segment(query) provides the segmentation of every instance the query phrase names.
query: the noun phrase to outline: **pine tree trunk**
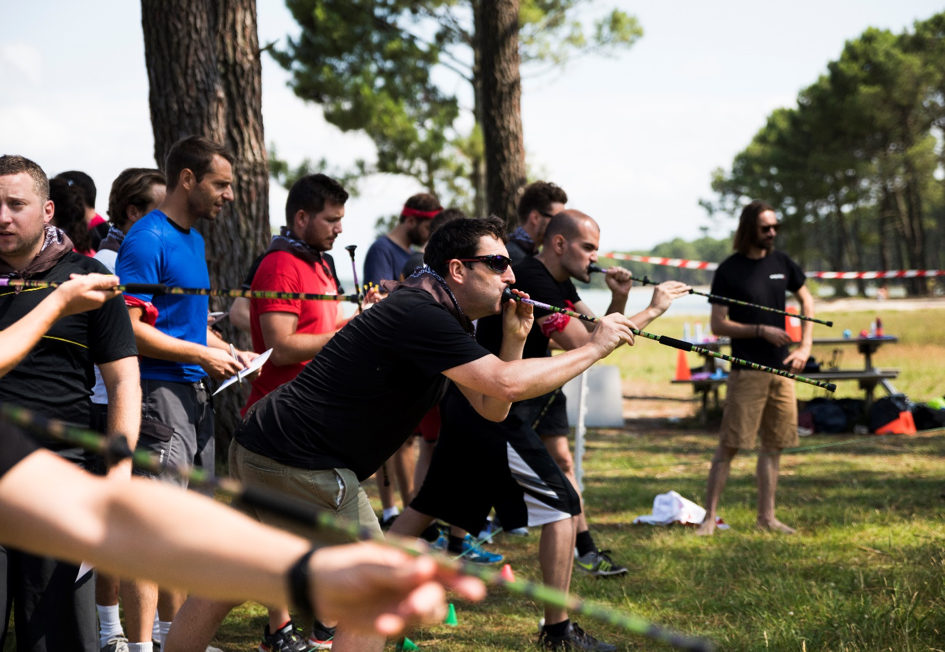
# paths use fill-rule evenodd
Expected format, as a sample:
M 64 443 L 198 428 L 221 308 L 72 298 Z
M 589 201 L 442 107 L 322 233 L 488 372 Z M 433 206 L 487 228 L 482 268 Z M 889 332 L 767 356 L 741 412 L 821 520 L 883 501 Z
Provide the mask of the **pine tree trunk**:
M 515 210 L 519 191 L 526 183 L 525 157 L 521 113 L 521 87 L 518 30 L 519 0 L 481 0 L 481 8 L 476 13 L 476 31 L 481 41 L 482 117 L 486 170 L 486 185 L 489 211 L 504 219 L 510 224 L 515 224 Z
M 215 221 L 197 225 L 206 239 L 206 253 L 212 288 L 238 288 L 253 259 L 267 246 L 270 235 L 268 208 L 268 158 L 265 150 L 261 106 L 261 66 L 257 32 L 255 0 L 142 0 L 142 24 L 149 81 L 151 116 L 157 164 L 163 169 L 164 159 L 172 144 L 184 136 L 200 134 L 222 144 L 234 155 L 234 199 Z M 218 451 L 225 451 L 229 438 L 239 421 L 239 411 L 247 398 L 238 391 L 226 391 L 215 399 Z M 223 321 L 224 337 L 244 349 L 250 349 L 249 338 Z M 226 310 L 230 300 L 211 298 L 211 310 Z

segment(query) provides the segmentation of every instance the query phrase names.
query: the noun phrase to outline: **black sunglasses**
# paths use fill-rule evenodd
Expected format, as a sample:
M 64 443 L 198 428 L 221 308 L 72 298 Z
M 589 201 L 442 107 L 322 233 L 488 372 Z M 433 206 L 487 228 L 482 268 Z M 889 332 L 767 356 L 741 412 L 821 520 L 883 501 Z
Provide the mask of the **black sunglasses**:
M 777 223 L 772 225 L 762 226 L 759 227 L 762 232 L 766 232 L 773 229 L 776 234 L 781 227 L 781 223 Z
M 478 262 L 483 262 L 487 264 L 490 269 L 500 274 L 508 270 L 512 262 L 508 257 L 501 255 L 485 255 L 472 258 L 462 259 L 454 259 L 465 263 Z

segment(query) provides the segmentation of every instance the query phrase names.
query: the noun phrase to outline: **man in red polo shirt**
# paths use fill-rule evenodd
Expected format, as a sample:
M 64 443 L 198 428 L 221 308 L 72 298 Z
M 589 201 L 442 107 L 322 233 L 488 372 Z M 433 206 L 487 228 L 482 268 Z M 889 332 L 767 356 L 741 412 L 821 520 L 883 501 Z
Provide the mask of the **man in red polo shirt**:
M 331 256 L 327 253 L 342 230 L 341 223 L 348 194 L 338 182 L 322 174 L 312 174 L 300 178 L 291 188 L 286 205 L 286 226 L 274 237 L 253 278 L 251 290 L 258 291 L 328 294 L 342 294 Z M 275 299 L 251 299 L 250 304 L 250 319 L 253 347 L 256 352 L 274 349 L 259 376 L 253 381 L 251 394 L 242 413 L 267 394 L 296 377 L 308 362 L 320 351 L 343 324 L 337 302 Z M 312 646 L 329 649 L 334 630 L 317 622 L 308 643 L 292 622 L 286 609 L 274 609 L 269 612 L 269 620 L 260 649 L 279 651 L 309 650 Z
M 291 188 L 286 205 L 286 225 L 272 241 L 253 278 L 251 290 L 300 293 L 337 294 L 342 292 L 335 273 L 333 259 L 326 252 L 332 248 L 336 237 L 343 231 L 341 223 L 348 194 L 339 183 L 321 173 L 301 177 Z M 252 299 L 250 303 L 251 332 L 254 350 L 258 352 L 274 349 L 257 380 L 253 381 L 251 394 L 243 412 L 265 395 L 296 376 L 342 325 L 337 302 L 276 299 Z

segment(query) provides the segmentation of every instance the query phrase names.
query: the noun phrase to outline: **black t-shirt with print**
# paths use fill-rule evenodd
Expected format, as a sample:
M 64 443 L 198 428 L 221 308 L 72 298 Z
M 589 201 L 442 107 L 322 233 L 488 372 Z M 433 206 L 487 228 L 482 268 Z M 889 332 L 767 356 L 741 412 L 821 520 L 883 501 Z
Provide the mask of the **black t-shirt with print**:
M 801 268 L 785 254 L 779 251 L 772 251 L 760 259 L 751 259 L 740 253 L 735 253 L 721 263 L 714 274 L 710 293 L 729 298 L 754 303 L 779 310 L 785 310 L 787 292 L 796 292 L 804 285 L 806 278 Z M 789 351 L 787 346 L 777 347 L 762 338 L 732 338 L 732 355 L 756 363 L 781 369 Z M 768 325 L 784 329 L 785 317 L 779 314 L 711 299 L 711 303 L 727 306 L 729 318 L 738 323 Z
M 65 317 L 55 322 L 41 340 L 17 366 L 0 379 L 0 402 L 11 403 L 34 411 L 47 417 L 62 420 L 83 428 L 90 427 L 91 405 L 91 391 L 95 384 L 94 366 L 137 355 L 135 339 L 128 313 L 122 298 L 117 296 L 98 309 Z M 50 288 L 15 291 L 4 287 L 0 293 L 0 329 L 5 329 L 23 317 L 54 291 Z M 100 262 L 78 253 L 68 252 L 52 269 L 32 276 L 33 281 L 66 282 L 71 274 L 110 273 Z M 76 461 L 86 459 L 85 455 L 67 444 L 53 440 L 40 440 L 44 446 Z
M 526 257 L 512 267 L 516 280 L 512 287 L 529 294 L 530 298 L 556 307 L 567 308 L 566 302 L 576 303 L 581 300 L 570 278 L 562 282 L 556 281 L 541 261 L 533 257 Z M 478 319 L 476 336 L 479 343 L 492 353 L 498 355 L 502 340 L 502 314 Z M 548 351 L 549 339 L 542 332 L 537 320 L 550 314 L 550 311 L 534 308 L 535 322 L 526 340 L 523 352 L 523 358 L 532 358 L 545 357 Z
M 291 467 L 311 469 L 351 468 L 361 481 L 375 472 L 409 437 L 428 410 L 440 400 L 449 381 L 441 372 L 489 355 L 450 312 L 423 289 L 403 287 L 352 320 L 334 336 L 297 377 L 266 396 L 252 407 L 234 437 L 246 449 Z
M 4 476 L 7 472 L 23 459 L 39 448 L 38 444 L 30 438 L 18 427 L 6 422 L 0 422 L 0 459 L 0 479 Z

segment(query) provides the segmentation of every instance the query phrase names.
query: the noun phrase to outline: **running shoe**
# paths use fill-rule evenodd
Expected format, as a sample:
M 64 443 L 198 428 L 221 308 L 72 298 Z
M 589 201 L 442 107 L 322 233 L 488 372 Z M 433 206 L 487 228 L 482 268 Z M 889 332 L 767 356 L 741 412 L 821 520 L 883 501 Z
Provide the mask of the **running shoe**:
M 316 620 L 313 625 L 311 634 L 309 636 L 307 642 L 310 650 L 328 650 L 332 649 L 332 642 L 335 635 L 335 628 L 323 625 L 320 621 Z
M 457 558 L 471 563 L 487 565 L 500 563 L 504 559 L 503 555 L 486 551 L 467 533 L 463 543 L 463 550 Z M 448 539 L 446 535 L 442 534 L 433 545 L 434 548 L 446 552 L 451 555 L 455 554 L 448 550 Z
M 482 548 L 481 545 L 468 534 L 467 534 L 464 540 L 463 547 L 463 551 L 460 558 L 475 564 L 482 564 L 486 565 L 499 563 L 503 561 L 504 556 L 500 554 L 490 552 Z
M 575 566 L 587 574 L 600 577 L 611 576 L 627 573 L 627 569 L 613 561 L 609 554 L 610 550 L 597 550 L 575 558 Z
M 264 631 L 263 639 L 256 652 L 307 652 L 312 648 L 307 643 L 303 633 L 291 621 L 274 633 L 270 633 L 269 625 L 267 624 Z
M 381 528 L 383 531 L 387 531 L 393 524 L 399 515 L 400 514 L 383 519 L 384 518 L 379 519 Z
M 104 645 L 100 647 L 100 652 L 128 652 L 128 639 L 123 635 L 119 634 L 109 638 Z
M 549 635 L 547 631 L 542 629 L 539 635 L 538 644 L 542 649 L 557 650 L 585 650 L 599 652 L 616 652 L 617 647 L 598 640 L 587 633 L 575 623 L 571 622 L 563 636 L 557 637 Z

